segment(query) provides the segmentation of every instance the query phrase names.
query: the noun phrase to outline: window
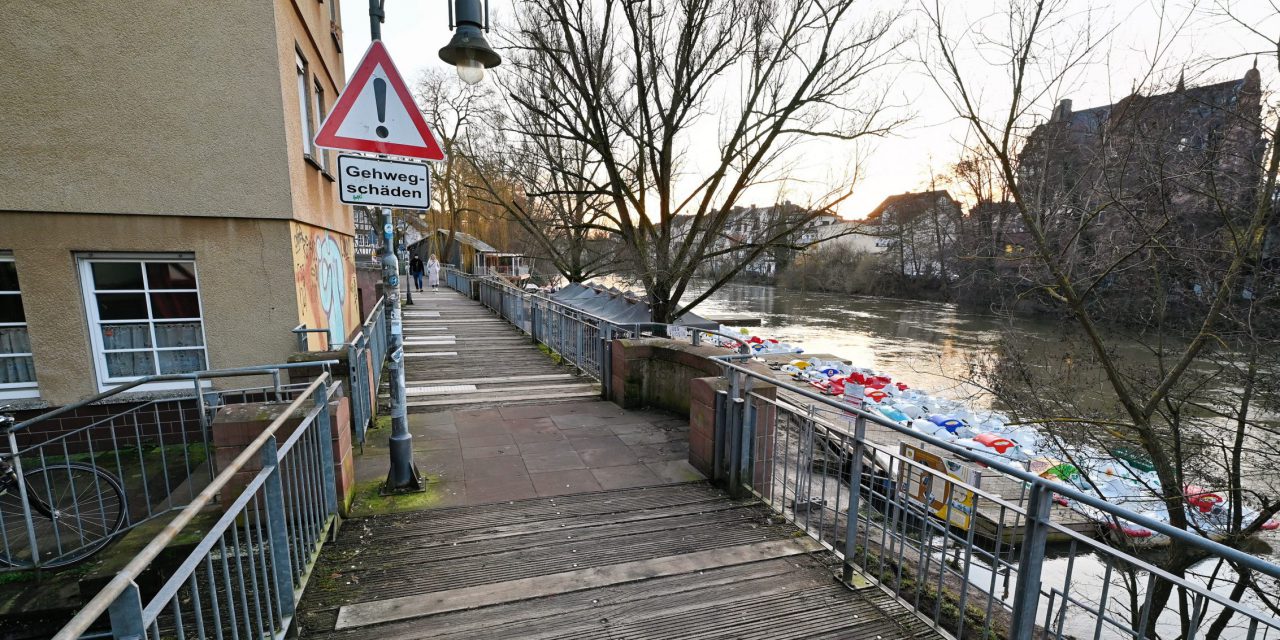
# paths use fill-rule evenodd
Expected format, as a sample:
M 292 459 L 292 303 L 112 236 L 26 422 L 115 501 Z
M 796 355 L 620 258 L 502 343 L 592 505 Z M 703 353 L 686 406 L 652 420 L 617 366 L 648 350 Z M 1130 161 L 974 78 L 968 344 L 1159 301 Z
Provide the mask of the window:
M 314 84 L 315 128 L 318 132 L 319 126 L 326 114 L 324 100 L 324 90 L 317 77 Z M 317 161 L 325 172 L 330 171 L 329 159 L 329 155 L 327 151 L 317 147 L 313 149 Z
M 35 369 L 14 258 L 6 252 L 0 252 L 0 398 L 38 397 Z
M 297 85 L 301 122 L 302 148 L 305 156 L 311 157 L 313 153 L 311 103 L 308 91 L 307 72 L 307 63 L 300 53 L 296 51 L 295 58 L 297 77 Z
M 99 379 L 104 385 L 123 382 L 147 375 L 185 373 L 207 369 L 207 357 L 195 264 L 189 257 L 173 256 L 141 257 L 85 257 L 80 260 L 81 279 Z

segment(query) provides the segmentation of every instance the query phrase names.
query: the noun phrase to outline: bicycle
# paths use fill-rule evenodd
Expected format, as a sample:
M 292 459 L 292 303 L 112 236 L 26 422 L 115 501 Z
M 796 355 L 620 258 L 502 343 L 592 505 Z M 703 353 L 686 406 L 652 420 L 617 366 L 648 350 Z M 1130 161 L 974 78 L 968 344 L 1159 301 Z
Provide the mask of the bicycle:
M 11 461 L 12 455 L 0 454 L 0 566 L 32 567 L 37 565 L 32 549 L 32 533 L 42 567 L 61 567 L 87 559 L 111 541 L 122 527 L 127 509 L 122 485 L 115 476 L 90 464 L 75 462 L 58 462 L 23 470 L 21 478 Z M 4 434 L 15 425 L 14 416 L 2 413 L 8 407 L 0 407 L 0 434 Z M 27 521 L 28 511 L 31 517 L 30 528 Z

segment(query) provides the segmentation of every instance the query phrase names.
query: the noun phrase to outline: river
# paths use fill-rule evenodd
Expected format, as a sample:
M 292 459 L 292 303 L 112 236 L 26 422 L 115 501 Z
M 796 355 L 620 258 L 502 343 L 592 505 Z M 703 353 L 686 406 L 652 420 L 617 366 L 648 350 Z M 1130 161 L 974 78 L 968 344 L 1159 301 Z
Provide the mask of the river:
M 1040 366 L 1052 378 L 1062 370 L 1086 368 L 1070 361 L 1071 348 L 1064 346 L 1064 337 L 1072 334 L 1069 325 L 1036 318 L 1009 318 L 965 310 L 954 304 L 852 296 L 819 292 L 807 292 L 760 285 L 729 284 L 693 309 L 702 316 L 749 316 L 761 318 L 762 327 L 751 331 L 803 347 L 807 353 L 826 353 L 852 360 L 855 366 L 868 367 L 930 392 L 970 403 L 971 407 L 1005 409 L 980 385 L 974 383 L 973 364 L 989 356 L 1004 337 L 1011 336 L 1041 357 Z M 1075 380 L 1064 386 L 1081 395 L 1081 405 L 1097 407 L 1107 403 L 1108 391 L 1099 385 L 1098 371 L 1074 372 Z M 1077 558 L 1073 584 L 1097 590 L 1107 569 L 1097 557 Z M 1265 534 L 1256 554 L 1273 562 L 1280 561 L 1275 533 Z M 1046 560 L 1046 578 L 1062 579 L 1068 561 L 1061 557 Z M 1151 352 L 1136 342 L 1114 345 L 1123 355 L 1131 360 Z M 1092 637 L 1093 628 L 1067 624 L 1068 629 L 1084 637 Z M 1236 631 L 1223 637 L 1244 637 Z

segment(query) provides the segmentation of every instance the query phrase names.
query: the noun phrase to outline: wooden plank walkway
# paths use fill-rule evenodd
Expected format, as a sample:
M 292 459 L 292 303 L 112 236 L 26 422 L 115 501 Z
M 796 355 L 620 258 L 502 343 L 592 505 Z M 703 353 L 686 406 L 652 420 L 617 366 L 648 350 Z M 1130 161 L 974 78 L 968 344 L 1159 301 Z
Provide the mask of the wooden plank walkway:
M 850 590 L 835 579 L 840 567 L 832 557 L 758 503 L 731 500 L 709 485 L 697 482 L 441 509 L 360 519 L 345 524 L 337 540 L 326 547 L 298 612 L 301 637 L 342 639 L 605 638 L 931 638 L 939 637 L 895 599 L 874 586 Z
M 571 369 L 556 364 L 532 344 L 529 338 L 479 303 L 444 287 L 440 291 L 416 293 L 414 305 L 403 308 L 408 408 L 411 413 L 447 410 L 480 406 L 486 407 L 509 406 L 583 400 L 600 396 L 600 386 L 591 378 L 575 375 Z M 464 384 L 475 385 L 473 390 L 443 395 L 430 389 Z
M 450 291 L 418 295 L 406 316 L 407 354 L 449 351 L 458 355 L 409 357 L 407 367 L 414 457 L 431 484 L 421 504 L 436 507 L 400 513 L 376 512 L 356 501 L 357 514 L 324 549 L 298 609 L 296 623 L 301 637 L 338 639 L 615 638 L 940 638 L 898 599 L 873 586 L 849 587 L 838 581 L 838 560 L 756 500 L 733 500 L 706 482 L 687 461 L 688 420 L 660 412 L 627 410 L 601 400 L 595 384 L 554 363 L 532 343 L 480 305 Z M 357 460 L 357 477 L 362 483 L 385 476 L 387 453 L 380 437 L 373 437 Z

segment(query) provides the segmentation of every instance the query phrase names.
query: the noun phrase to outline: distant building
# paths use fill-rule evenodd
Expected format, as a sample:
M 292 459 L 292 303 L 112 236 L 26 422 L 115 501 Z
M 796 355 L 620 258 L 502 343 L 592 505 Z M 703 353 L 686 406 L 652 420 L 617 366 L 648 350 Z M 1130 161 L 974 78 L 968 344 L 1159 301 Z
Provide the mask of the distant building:
M 899 269 L 903 275 L 912 277 L 930 275 L 949 277 L 954 273 L 954 248 L 956 233 L 962 214 L 961 205 L 944 189 L 893 195 L 887 198 L 869 214 L 863 224 L 870 233 L 876 250 L 896 256 Z
M 1017 163 L 1020 189 L 1051 242 L 1060 245 L 1080 276 L 1097 271 L 1103 291 L 1127 276 L 1104 269 L 1119 260 L 1157 259 L 1171 289 L 1191 291 L 1208 275 L 1184 258 L 1204 250 L 1206 256 L 1222 244 L 1221 232 L 1229 224 L 1241 223 L 1252 213 L 1260 180 L 1262 145 L 1260 76 L 1255 68 L 1237 80 L 1189 88 L 1180 81 L 1175 91 L 1147 96 L 1135 93 L 1114 104 L 1074 111 L 1070 100 L 1062 100 L 1049 120 L 1032 131 Z M 1161 244 L 1180 247 L 1178 253 L 1148 252 L 1140 247 L 1153 234 L 1161 234 Z M 1148 285 L 1135 273 L 1133 282 L 1119 291 L 1141 290 Z
M 778 245 L 769 247 L 742 268 L 740 274 L 768 278 L 774 277 L 794 260 L 799 251 L 823 238 L 826 229 L 841 222 L 840 217 L 833 215 L 817 215 L 805 221 L 813 212 L 798 205 L 787 202 L 758 208 L 755 204 L 731 209 L 726 224 L 715 236 L 708 251 L 709 257 L 700 264 L 699 269 L 707 275 L 722 273 L 740 264 L 747 255 L 762 243 Z M 674 222 L 674 231 L 678 237 L 688 234 L 694 216 L 678 216 Z

